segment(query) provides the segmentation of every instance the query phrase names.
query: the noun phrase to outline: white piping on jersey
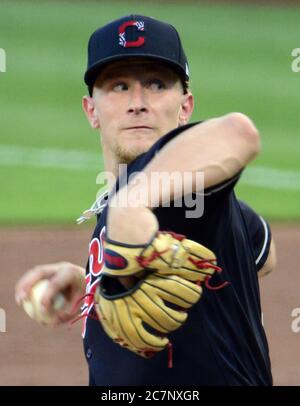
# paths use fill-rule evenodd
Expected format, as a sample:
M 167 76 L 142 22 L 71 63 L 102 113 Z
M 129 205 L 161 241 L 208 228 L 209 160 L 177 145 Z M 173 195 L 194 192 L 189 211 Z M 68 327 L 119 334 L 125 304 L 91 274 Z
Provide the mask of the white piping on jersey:
M 268 228 L 266 223 L 262 217 L 260 215 L 260 219 L 263 225 L 265 234 L 265 237 L 262 249 L 260 253 L 255 262 L 256 262 L 256 266 L 258 264 L 265 251 L 267 245 L 268 239 Z

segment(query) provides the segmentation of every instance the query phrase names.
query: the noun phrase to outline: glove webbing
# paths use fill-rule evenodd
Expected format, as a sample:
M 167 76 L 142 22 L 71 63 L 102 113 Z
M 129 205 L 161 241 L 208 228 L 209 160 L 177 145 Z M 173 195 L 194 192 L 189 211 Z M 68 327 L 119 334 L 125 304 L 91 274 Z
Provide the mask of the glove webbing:
M 205 269 L 209 267 L 215 270 L 220 274 L 222 272 L 222 268 L 218 266 L 211 263 L 209 258 L 204 258 L 200 260 L 197 260 L 191 257 L 188 257 L 188 260 L 199 269 Z M 160 252 L 156 250 L 148 257 L 138 256 L 135 258 L 137 262 L 141 267 L 146 268 L 148 267 L 150 263 L 163 254 L 167 252 L 170 249 L 168 248 Z M 229 284 L 229 281 L 224 281 L 221 285 L 217 286 L 213 286 L 209 283 L 212 276 L 207 274 L 204 281 L 206 288 L 210 290 L 218 290 L 223 288 Z M 181 242 L 187 236 L 170 231 L 161 231 L 160 234 L 170 234 L 174 238 Z M 198 280 L 197 285 L 200 286 L 202 282 Z

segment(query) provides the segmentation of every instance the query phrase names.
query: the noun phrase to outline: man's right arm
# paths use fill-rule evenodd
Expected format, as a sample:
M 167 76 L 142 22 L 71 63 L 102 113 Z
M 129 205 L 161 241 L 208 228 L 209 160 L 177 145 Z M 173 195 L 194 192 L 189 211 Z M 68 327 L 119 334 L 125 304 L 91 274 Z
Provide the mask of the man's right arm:
M 16 301 L 19 305 L 28 297 L 33 286 L 39 281 L 46 278 L 49 282 L 48 287 L 41 301 L 42 306 L 45 307 L 46 311 L 50 309 L 53 299 L 58 293 L 62 293 L 65 298 L 65 304 L 64 308 L 56 312 L 56 322 L 53 324 L 61 324 L 69 321 L 73 319 L 74 315 L 71 311 L 76 303 L 85 293 L 86 284 L 85 283 L 85 269 L 77 265 L 67 262 L 60 262 L 58 263 L 39 265 L 28 271 L 20 278 L 15 287 L 15 297 Z

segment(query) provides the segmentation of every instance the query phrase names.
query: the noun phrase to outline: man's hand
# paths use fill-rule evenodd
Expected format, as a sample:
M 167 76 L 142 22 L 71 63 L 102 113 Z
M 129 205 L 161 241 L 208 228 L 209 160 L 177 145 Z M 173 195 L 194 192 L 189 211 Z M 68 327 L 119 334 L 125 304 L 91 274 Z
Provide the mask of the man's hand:
M 41 301 L 41 305 L 44 306 L 46 311 L 50 310 L 54 298 L 58 293 L 62 293 L 66 300 L 65 306 L 56 313 L 56 317 L 53 324 L 57 325 L 68 322 L 74 317 L 74 313 L 70 313 L 77 300 L 85 294 L 85 270 L 81 267 L 68 262 L 59 262 L 59 263 L 40 265 L 26 272 L 17 283 L 15 289 L 15 298 L 17 303 L 21 305 L 22 301 L 28 298 L 32 287 L 39 281 L 43 279 L 49 280 L 49 285 Z

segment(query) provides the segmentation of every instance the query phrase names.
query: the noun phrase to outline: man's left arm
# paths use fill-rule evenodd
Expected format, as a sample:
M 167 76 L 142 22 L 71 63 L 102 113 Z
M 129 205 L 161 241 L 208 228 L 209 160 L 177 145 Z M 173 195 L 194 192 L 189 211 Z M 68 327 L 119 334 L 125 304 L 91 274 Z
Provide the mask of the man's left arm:
M 252 209 L 248 204 L 241 200 L 238 200 L 241 211 L 250 239 L 250 244 L 254 256 L 257 274 L 260 277 L 264 276 L 273 271 L 277 264 L 276 249 L 270 226 L 266 220 Z
M 174 200 L 181 197 L 186 189 L 195 192 L 204 191 L 197 189 L 196 174 L 201 171 L 204 175 L 204 190 L 233 177 L 255 158 L 260 151 L 260 136 L 252 121 L 246 116 L 240 113 L 231 113 L 225 116 L 208 120 L 189 128 L 169 141 L 155 156 L 142 171 L 143 176 L 139 182 L 136 175 L 133 182 L 120 190 L 111 201 L 108 216 L 107 231 L 110 239 L 131 244 L 143 244 L 148 242 L 158 228 L 157 220 L 151 209 L 167 201 Z M 171 191 L 163 187 L 159 188 L 151 182 L 151 176 L 154 172 L 159 173 L 163 172 L 170 175 L 175 172 L 189 172 L 192 176 L 182 177 L 183 183 L 174 184 Z M 126 194 L 127 207 L 117 207 L 116 200 Z M 145 204 L 138 203 L 134 196 L 146 196 Z
M 277 262 L 276 248 L 275 245 L 273 238 L 270 245 L 269 253 L 267 258 L 266 261 L 262 267 L 258 272 L 258 276 L 261 278 L 270 273 L 276 268 Z

